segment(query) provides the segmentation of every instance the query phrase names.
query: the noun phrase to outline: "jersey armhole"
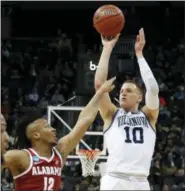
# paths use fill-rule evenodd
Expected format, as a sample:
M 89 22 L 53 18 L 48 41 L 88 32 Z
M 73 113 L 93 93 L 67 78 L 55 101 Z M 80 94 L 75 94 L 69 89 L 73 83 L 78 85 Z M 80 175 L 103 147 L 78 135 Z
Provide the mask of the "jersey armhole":
M 30 154 L 29 150 L 25 149 L 22 150 L 25 151 L 29 154 L 30 162 L 29 166 L 25 171 L 18 175 L 13 177 L 14 179 L 14 180 L 23 176 L 28 173 L 31 169 L 33 165 L 33 162 L 31 152 Z
M 112 118 L 111 125 L 110 123 L 109 127 L 106 128 L 103 133 L 104 134 L 110 129 L 112 125 L 117 114 L 119 110 L 119 107 L 115 112 Z
M 63 159 L 57 148 L 53 147 L 54 152 L 55 152 L 60 159 L 61 160 L 61 164 L 63 167 Z
M 147 116 L 144 112 L 140 110 L 144 115 L 145 116 L 147 120 L 149 125 L 156 135 L 156 128 L 153 128 L 153 127 L 150 122 L 149 118 Z

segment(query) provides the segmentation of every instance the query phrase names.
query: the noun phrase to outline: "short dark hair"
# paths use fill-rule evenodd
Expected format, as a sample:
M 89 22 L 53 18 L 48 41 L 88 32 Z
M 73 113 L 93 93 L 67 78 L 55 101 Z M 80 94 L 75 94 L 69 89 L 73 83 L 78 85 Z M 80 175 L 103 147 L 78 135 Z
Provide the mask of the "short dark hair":
M 123 82 L 123 84 L 127 83 L 131 83 L 135 85 L 136 85 L 136 86 L 139 90 L 143 97 L 144 93 L 144 89 L 137 81 L 133 80 L 127 80 Z
M 36 120 L 42 117 L 42 113 L 39 111 L 33 110 L 23 115 L 23 116 L 18 122 L 16 129 L 16 143 L 15 145 L 17 149 L 23 149 L 30 148 L 31 146 L 31 140 L 28 139 L 30 138 L 28 138 L 26 133 L 28 125 L 35 121 Z

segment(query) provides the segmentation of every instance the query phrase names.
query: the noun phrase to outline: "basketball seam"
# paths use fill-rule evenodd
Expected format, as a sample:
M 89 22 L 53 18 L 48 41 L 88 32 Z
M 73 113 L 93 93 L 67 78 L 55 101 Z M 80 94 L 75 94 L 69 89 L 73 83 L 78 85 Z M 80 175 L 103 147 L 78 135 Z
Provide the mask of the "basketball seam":
M 104 19 L 99 21 L 95 23 L 94 22 L 94 26 L 112 17 L 116 17 L 122 14 L 120 13 L 116 15 L 111 15 L 108 17 L 104 18 Z

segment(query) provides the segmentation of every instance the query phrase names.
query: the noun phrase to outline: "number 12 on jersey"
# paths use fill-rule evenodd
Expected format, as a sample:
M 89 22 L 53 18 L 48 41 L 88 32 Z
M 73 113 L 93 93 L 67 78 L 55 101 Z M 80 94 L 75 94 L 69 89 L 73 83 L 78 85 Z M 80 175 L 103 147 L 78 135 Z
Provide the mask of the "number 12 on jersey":
M 54 186 L 54 178 L 50 177 L 44 177 L 44 191 L 52 191 Z
M 125 143 L 129 143 L 142 144 L 144 143 L 143 130 L 143 128 L 139 127 L 134 127 L 134 128 L 126 126 L 124 129 L 126 134 L 126 136 Z

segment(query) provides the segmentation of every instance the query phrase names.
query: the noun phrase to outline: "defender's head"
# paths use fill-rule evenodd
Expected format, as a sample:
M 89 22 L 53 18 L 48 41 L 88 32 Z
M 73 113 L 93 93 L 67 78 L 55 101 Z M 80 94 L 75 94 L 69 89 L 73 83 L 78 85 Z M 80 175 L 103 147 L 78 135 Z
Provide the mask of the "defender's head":
M 6 121 L 3 115 L 1 113 L 1 153 L 4 153 L 6 150 L 8 146 L 8 142 L 9 138 L 7 131 L 6 132 L 7 125 Z
M 142 100 L 143 96 L 143 91 L 140 85 L 136 82 L 131 80 L 128 80 L 124 82 L 121 88 L 119 98 L 121 108 L 125 109 L 125 110 L 129 111 L 133 109 L 137 109 L 139 104 Z
M 56 130 L 48 124 L 46 120 L 42 118 L 42 116 L 40 113 L 36 112 L 32 112 L 27 114 L 21 119 L 21 120 L 18 126 L 17 131 L 17 146 L 19 149 L 28 148 L 33 146 L 36 144 L 48 145 L 52 147 L 56 145 L 57 143 Z

